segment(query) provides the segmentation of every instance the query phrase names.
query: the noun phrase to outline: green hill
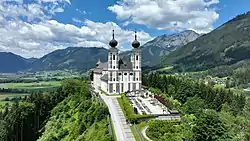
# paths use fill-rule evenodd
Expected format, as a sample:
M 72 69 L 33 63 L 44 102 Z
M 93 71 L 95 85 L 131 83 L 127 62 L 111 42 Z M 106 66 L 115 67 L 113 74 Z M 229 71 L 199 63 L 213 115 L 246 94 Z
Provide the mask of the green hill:
M 53 140 L 70 141 L 110 141 L 112 136 L 109 134 L 106 117 L 109 113 L 107 107 L 103 104 L 99 102 L 92 98 L 87 86 L 83 86 L 85 87 L 80 87 L 81 90 L 77 93 L 72 94 L 60 103 L 51 111 L 51 115 L 49 120 L 45 126 L 45 130 L 42 135 L 39 139 L 39 141 L 49 141 Z M 78 89 L 78 87 L 70 86 L 74 89 Z
M 174 64 L 176 69 L 190 71 L 204 70 L 207 69 L 222 65 L 228 65 L 236 63 L 242 60 L 246 60 L 250 59 L 250 12 L 240 15 L 224 24 L 218 28 L 211 32 L 200 37 L 194 41 L 193 41 L 171 53 L 164 58 L 162 63 L 165 65 L 170 65 Z

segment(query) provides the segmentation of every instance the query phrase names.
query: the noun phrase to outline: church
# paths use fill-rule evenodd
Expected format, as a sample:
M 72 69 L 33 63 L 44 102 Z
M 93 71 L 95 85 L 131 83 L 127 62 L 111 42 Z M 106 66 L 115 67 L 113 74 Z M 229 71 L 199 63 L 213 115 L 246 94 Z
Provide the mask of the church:
M 135 39 L 132 43 L 132 48 L 133 46 L 132 53 L 130 59 L 124 59 L 120 57 L 119 50 L 117 47 L 118 43 L 115 39 L 114 30 L 113 31 L 113 37 L 109 44 L 110 47 L 108 53 L 108 62 L 104 62 L 98 61 L 96 65 L 96 68 L 92 69 L 93 73 L 93 81 L 92 83 L 96 89 L 98 89 L 104 91 L 109 94 L 120 94 L 124 92 L 132 91 L 136 91 L 141 89 L 141 55 L 140 48 L 139 50 L 140 44 L 138 40 L 137 42 L 137 35 L 135 31 Z

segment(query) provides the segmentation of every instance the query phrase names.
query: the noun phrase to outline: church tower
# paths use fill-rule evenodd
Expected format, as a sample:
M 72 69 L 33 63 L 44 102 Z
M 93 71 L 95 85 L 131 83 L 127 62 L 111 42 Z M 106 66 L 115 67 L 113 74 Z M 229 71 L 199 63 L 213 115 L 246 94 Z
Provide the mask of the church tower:
M 114 93 L 118 93 L 119 91 L 119 84 L 117 83 L 118 81 L 118 65 L 119 57 L 118 52 L 119 50 L 115 47 L 119 44 L 118 43 L 115 39 L 114 35 L 114 31 L 113 29 L 112 39 L 109 43 L 109 44 L 111 48 L 109 49 L 108 58 L 108 91 L 110 94 Z
M 140 42 L 137 41 L 137 33 L 135 30 L 135 39 L 132 43 L 133 48 L 131 58 L 132 67 L 133 67 L 134 78 L 133 89 L 140 90 L 141 88 L 141 52 L 139 48 L 140 46 Z

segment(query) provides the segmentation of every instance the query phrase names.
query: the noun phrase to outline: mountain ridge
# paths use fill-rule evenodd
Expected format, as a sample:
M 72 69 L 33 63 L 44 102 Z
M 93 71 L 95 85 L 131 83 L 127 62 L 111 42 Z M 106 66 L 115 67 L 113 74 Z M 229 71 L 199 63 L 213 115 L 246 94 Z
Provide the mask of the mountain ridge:
M 57 70 L 70 69 L 85 72 L 94 67 L 95 67 L 96 63 L 99 59 L 103 62 L 107 62 L 108 49 L 101 47 L 68 47 L 64 49 L 59 49 L 49 53 L 40 58 L 29 58 L 27 59 L 17 55 L 16 56 L 17 59 L 23 60 L 23 64 L 28 64 L 23 67 L 18 69 L 10 72 L 21 71 L 44 71 Z M 140 47 L 142 52 L 142 59 L 143 57 L 142 64 L 144 66 L 154 66 L 160 63 L 160 56 L 163 56 L 168 53 L 171 52 L 177 48 L 179 48 L 189 42 L 194 40 L 199 37 L 199 34 L 191 30 L 187 30 L 179 33 L 168 35 L 165 34 L 157 37 L 150 41 Z M 124 51 L 126 52 L 121 52 L 121 56 L 126 58 L 130 57 L 131 51 Z
M 163 65 L 174 65 L 178 70 L 193 71 L 204 70 L 215 67 L 219 65 L 228 65 L 236 63 L 242 60 L 250 59 L 250 38 L 249 34 L 250 30 L 250 12 L 240 15 L 225 23 L 216 29 L 209 33 L 201 36 L 194 41 L 189 43 L 181 48 L 174 51 L 168 55 L 165 56 L 162 62 Z

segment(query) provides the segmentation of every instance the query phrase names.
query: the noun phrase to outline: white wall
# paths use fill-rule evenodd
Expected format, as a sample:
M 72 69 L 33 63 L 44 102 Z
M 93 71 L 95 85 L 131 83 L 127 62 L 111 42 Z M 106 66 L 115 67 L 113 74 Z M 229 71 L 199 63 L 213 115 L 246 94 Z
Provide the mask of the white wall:
M 94 83 L 95 88 L 99 89 L 97 88 L 101 87 L 101 80 L 100 79 L 102 75 L 97 73 L 94 73 L 94 79 L 93 77 Z
M 103 81 L 101 81 L 101 89 L 107 92 L 108 94 L 108 86 L 107 82 Z

